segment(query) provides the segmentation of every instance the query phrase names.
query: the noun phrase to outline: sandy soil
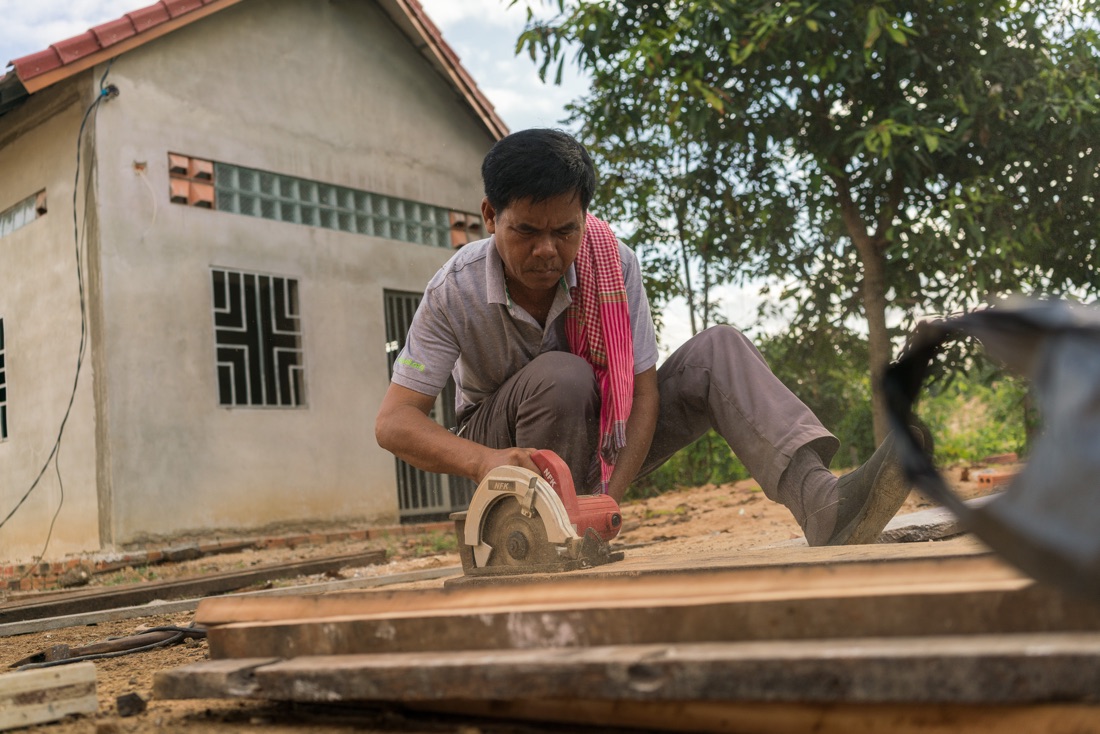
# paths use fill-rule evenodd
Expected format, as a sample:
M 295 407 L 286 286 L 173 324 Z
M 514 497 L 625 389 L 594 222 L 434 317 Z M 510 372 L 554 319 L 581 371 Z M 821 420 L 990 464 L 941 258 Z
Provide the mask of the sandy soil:
M 206 659 L 206 643 L 200 639 L 171 647 L 96 662 L 99 713 L 32 728 L 52 734 L 91 734 L 185 732 L 291 732 L 297 734 L 357 731 L 396 732 L 554 732 L 561 728 L 506 724 L 412 713 L 389 708 L 355 712 L 353 717 L 338 712 L 241 701 L 157 701 L 152 694 L 154 672 Z M 624 526 L 618 542 L 630 553 L 691 556 L 692 552 L 710 554 L 762 547 L 801 537 L 801 531 L 784 507 L 768 501 L 755 483 L 750 480 L 728 485 L 699 487 L 672 492 L 648 500 L 629 503 L 623 506 Z M 136 633 L 147 627 L 192 624 L 193 612 L 75 627 L 0 639 L 0 664 L 3 668 L 20 659 L 61 643 L 76 647 Z M 129 577 L 151 575 L 160 580 L 242 569 L 250 566 L 343 554 L 380 547 L 377 540 L 227 554 L 131 571 Z M 387 550 L 392 561 L 373 567 L 341 570 L 340 578 L 359 578 L 460 563 L 456 553 L 438 550 L 454 544 L 441 533 L 390 541 Z M 146 711 L 131 717 L 119 717 L 116 698 L 134 692 L 149 703 Z M 959 494 L 967 498 L 989 492 L 985 487 L 963 479 L 958 468 L 949 474 Z M 914 492 L 902 508 L 902 514 L 931 506 L 930 502 Z M 302 577 L 293 583 L 307 583 L 333 579 Z

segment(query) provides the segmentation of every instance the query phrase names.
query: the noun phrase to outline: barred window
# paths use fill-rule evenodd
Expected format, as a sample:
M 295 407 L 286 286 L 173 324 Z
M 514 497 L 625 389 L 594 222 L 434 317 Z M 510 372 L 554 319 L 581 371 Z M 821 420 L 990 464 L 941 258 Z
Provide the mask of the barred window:
M 303 357 L 297 281 L 290 278 L 218 269 L 212 271 L 217 376 L 220 406 L 293 407 L 304 405 Z

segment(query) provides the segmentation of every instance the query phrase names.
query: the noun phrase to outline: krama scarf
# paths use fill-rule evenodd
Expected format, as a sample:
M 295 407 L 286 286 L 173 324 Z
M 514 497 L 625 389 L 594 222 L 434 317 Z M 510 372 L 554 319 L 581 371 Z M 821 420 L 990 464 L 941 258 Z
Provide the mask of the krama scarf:
M 571 290 L 572 303 L 566 313 L 566 332 L 571 352 L 591 363 L 597 378 L 601 395 L 599 458 L 601 474 L 601 493 L 607 493 L 609 479 L 619 452 L 626 445 L 626 425 L 632 406 L 634 374 L 632 334 L 618 242 L 608 224 L 586 213 L 586 231 L 575 262 L 577 286 Z

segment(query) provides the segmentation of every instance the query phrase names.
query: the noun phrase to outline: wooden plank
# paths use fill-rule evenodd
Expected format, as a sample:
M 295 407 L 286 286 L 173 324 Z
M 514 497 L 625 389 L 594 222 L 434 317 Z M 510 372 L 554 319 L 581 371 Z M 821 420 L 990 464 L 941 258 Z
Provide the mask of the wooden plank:
M 487 650 L 578 647 L 608 645 L 824 639 L 1060 631 L 1100 632 L 1100 606 L 1072 599 L 1054 590 L 1009 579 L 971 588 L 936 589 L 915 585 L 910 588 L 868 586 L 833 592 L 819 590 L 727 595 L 695 593 L 652 594 L 623 600 L 615 597 L 586 599 L 572 604 L 529 598 L 521 607 L 452 608 L 441 595 L 441 606 L 428 610 L 223 625 L 207 628 L 211 659 L 263 656 L 281 657 L 442 650 Z
M 1100 634 L 991 635 L 884 639 L 817 640 L 676 645 L 631 645 L 560 649 L 473 651 L 301 657 L 249 668 L 247 684 L 237 684 L 247 697 L 299 702 L 572 699 L 635 701 L 668 701 L 1016 704 L 1050 702 L 1100 703 Z M 158 674 L 157 695 L 183 691 L 182 684 L 169 683 L 173 677 L 190 677 L 192 688 L 207 696 L 212 686 L 199 680 L 208 675 L 203 663 Z
M 343 567 L 373 565 L 385 561 L 385 550 L 374 551 L 254 568 L 246 571 L 211 574 L 182 580 L 149 583 L 89 593 L 85 590 L 46 601 L 26 600 L 0 605 L 0 623 L 17 622 L 143 604 L 157 600 L 168 600 L 224 593 L 267 581 L 336 571 Z
M 145 605 L 122 607 L 91 612 L 0 624 L 0 638 L 4 637 L 119 620 L 194 611 L 203 599 L 193 598 L 168 602 L 155 601 Z M 291 587 L 267 589 L 250 592 L 239 592 L 222 598 L 238 596 L 297 596 L 327 593 L 352 589 L 362 589 L 433 580 L 461 572 L 461 566 L 450 566 L 417 571 L 303 585 Z
M 1046 734 L 1083 734 L 1100 732 L 1100 706 L 1065 704 L 1024 705 L 874 704 L 803 704 L 799 703 L 618 701 L 524 699 L 512 701 L 448 701 L 407 704 L 405 708 L 469 716 L 599 727 L 636 727 L 640 729 L 676 732 L 712 732 L 722 734 L 789 734 L 793 732 L 813 732 L 817 734 L 851 734 L 855 732 L 889 732 L 893 734 L 987 734 L 991 732 L 1042 732 Z
M 165 671 L 158 671 L 154 677 L 153 697 L 159 700 L 205 698 L 246 698 L 261 697 L 254 675 L 256 668 L 278 662 L 277 658 L 243 658 L 231 660 L 208 660 Z
M 723 566 L 684 568 L 676 565 L 630 564 L 629 560 L 603 568 L 623 567 L 624 572 L 547 574 L 516 577 L 505 582 L 474 588 L 449 587 L 444 589 L 334 594 L 318 597 L 273 601 L 235 597 L 212 598 L 201 603 L 195 621 L 205 626 L 271 620 L 312 619 L 331 616 L 443 610 L 448 613 L 497 607 L 515 610 L 529 606 L 602 604 L 608 599 L 648 603 L 652 597 L 693 599 L 726 598 L 736 595 L 803 592 L 810 596 L 825 588 L 833 590 L 874 586 L 907 589 L 927 583 L 943 591 L 951 586 L 970 589 L 973 584 L 1005 580 L 1024 585 L 1024 576 L 975 543 L 957 544 L 953 542 L 903 546 L 870 546 L 859 548 L 811 548 L 750 551 L 727 557 Z
M 0 674 L 0 730 L 6 730 L 55 721 L 72 714 L 95 713 L 97 708 L 95 665 L 89 661 L 64 666 Z

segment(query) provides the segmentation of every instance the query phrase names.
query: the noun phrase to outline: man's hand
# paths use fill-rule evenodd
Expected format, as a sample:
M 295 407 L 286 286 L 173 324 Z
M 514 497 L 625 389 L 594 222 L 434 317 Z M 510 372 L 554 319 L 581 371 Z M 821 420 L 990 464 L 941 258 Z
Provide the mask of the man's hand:
M 659 394 L 655 367 L 635 375 L 634 383 L 633 404 L 626 428 L 626 445 L 620 453 L 609 482 L 608 494 L 617 502 L 621 503 L 628 487 L 637 475 L 648 452 L 655 431 L 659 410 Z
M 475 481 L 479 484 L 489 472 L 498 467 L 505 465 L 521 467 L 540 474 L 539 470 L 530 457 L 538 449 L 528 448 L 508 448 L 510 449 L 489 450 L 478 470 L 478 476 Z
M 538 449 L 530 448 L 493 449 L 456 436 L 427 416 L 435 405 L 435 397 L 414 391 L 399 385 L 390 384 L 376 419 L 375 434 L 378 445 L 411 464 L 425 471 L 463 476 L 480 483 L 491 470 L 502 465 L 511 465 L 538 471 L 529 455 Z

